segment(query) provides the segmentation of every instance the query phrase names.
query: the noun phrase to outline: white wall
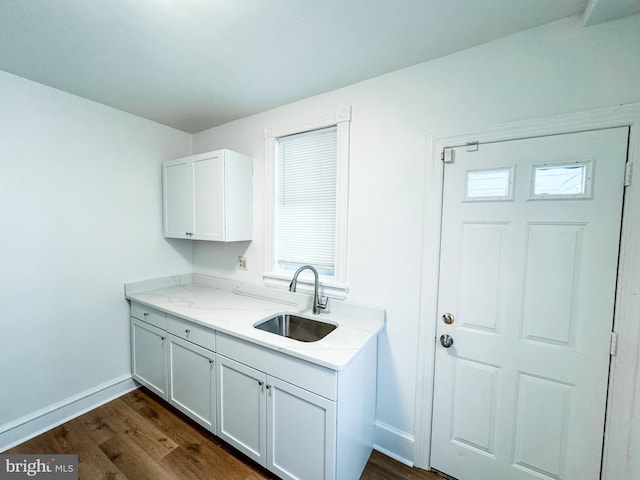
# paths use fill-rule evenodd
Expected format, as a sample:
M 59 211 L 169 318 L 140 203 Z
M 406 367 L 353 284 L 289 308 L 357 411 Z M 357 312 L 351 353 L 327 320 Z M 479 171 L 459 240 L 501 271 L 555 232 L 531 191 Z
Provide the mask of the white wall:
M 460 131 L 514 121 L 640 101 L 640 15 L 583 29 L 575 17 L 515 35 L 468 50 L 202 132 L 194 136 L 194 153 L 221 148 L 230 148 L 254 156 L 254 242 L 226 245 L 202 242 L 194 243 L 194 271 L 257 283 L 262 282 L 264 215 L 264 157 L 263 126 L 295 123 L 329 112 L 341 105 L 352 105 L 348 275 L 351 300 L 383 305 L 388 311 L 387 330 L 381 337 L 377 417 L 379 446 L 409 461 L 413 460 L 413 448 L 417 347 L 420 304 L 420 284 L 425 164 L 427 136 L 436 133 Z M 248 269 L 245 273 L 235 268 L 237 255 L 247 255 Z
M 162 235 L 161 212 L 161 161 L 191 153 L 191 135 L 58 91 L 0 71 L 0 295 L 2 299 L 0 346 L 0 438 L 8 425 L 30 420 L 35 412 L 45 412 L 57 403 L 130 375 L 128 313 L 123 287 L 125 282 L 191 271 L 192 252 L 190 242 L 166 241 Z

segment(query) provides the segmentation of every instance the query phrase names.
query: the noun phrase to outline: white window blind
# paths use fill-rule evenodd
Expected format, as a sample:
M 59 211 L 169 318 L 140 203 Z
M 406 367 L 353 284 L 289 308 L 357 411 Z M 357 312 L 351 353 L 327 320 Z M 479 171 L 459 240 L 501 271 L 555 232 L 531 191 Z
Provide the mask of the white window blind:
M 335 276 L 336 240 L 336 190 L 337 168 L 337 127 L 331 127 L 277 138 L 276 167 L 276 180 L 274 240 L 274 262 L 277 270 L 286 271 L 294 270 L 304 264 L 314 265 L 322 275 Z

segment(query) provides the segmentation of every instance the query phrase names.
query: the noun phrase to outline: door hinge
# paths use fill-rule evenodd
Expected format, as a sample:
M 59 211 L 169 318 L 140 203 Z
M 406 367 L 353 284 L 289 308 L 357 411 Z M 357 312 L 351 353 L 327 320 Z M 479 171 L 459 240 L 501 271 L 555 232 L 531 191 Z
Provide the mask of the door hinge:
M 629 186 L 632 184 L 632 176 L 633 164 L 629 162 L 625 164 L 624 187 Z
M 617 355 L 618 341 L 618 337 L 617 333 L 612 331 L 611 333 L 610 340 L 610 354 L 611 356 L 615 356 Z

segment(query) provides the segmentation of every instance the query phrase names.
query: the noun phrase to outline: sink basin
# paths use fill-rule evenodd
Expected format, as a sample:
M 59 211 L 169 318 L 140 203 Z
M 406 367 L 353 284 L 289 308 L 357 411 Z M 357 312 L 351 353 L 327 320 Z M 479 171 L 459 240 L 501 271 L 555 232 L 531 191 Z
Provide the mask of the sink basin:
M 253 326 L 258 329 L 282 336 L 304 342 L 313 342 L 321 339 L 337 328 L 336 325 L 293 314 L 282 313 L 260 322 Z

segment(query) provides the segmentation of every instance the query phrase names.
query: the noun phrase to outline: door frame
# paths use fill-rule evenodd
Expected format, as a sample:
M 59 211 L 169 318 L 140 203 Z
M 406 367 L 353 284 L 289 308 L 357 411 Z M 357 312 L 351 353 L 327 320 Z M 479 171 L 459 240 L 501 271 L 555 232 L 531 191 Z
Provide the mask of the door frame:
M 431 433 L 433 405 L 438 286 L 443 194 L 444 164 L 440 156 L 445 147 L 463 146 L 470 142 L 482 143 L 504 141 L 616 127 L 630 127 L 628 164 L 640 163 L 640 102 L 614 107 L 535 119 L 455 133 L 428 136 L 428 149 L 426 163 L 422 257 L 418 343 L 418 359 L 416 380 L 414 465 L 425 470 L 430 468 Z M 601 480 L 628 479 L 630 474 L 640 475 L 640 460 L 633 458 L 629 453 L 640 446 L 640 344 L 640 282 L 640 242 L 633 243 L 634 236 L 640 238 L 640 174 L 631 170 L 633 181 L 625 190 L 617 288 L 613 331 L 618 335 L 617 353 L 611 360 Z

